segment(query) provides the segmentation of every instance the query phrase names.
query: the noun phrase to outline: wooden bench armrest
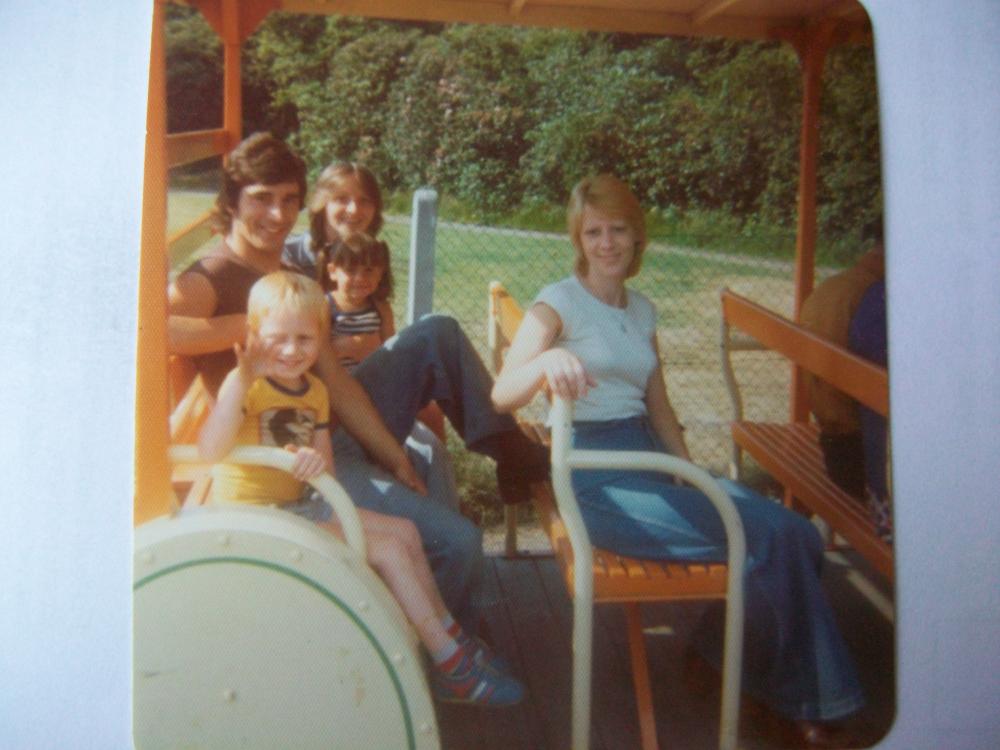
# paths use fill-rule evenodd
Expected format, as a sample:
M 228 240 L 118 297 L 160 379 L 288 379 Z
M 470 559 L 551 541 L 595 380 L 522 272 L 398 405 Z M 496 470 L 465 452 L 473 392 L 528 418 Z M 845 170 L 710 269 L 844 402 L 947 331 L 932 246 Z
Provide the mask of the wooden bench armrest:
M 721 319 L 719 343 L 721 367 L 735 421 L 741 421 L 743 417 L 743 406 L 742 395 L 732 362 L 732 353 L 742 351 L 766 351 L 766 347 L 755 339 L 738 332 L 733 332 L 727 319 L 723 315 Z
M 500 282 L 492 281 L 489 286 L 487 333 L 488 337 L 488 344 L 491 354 L 491 365 L 495 375 L 499 373 L 503 363 L 504 354 L 509 347 L 520 324 L 523 319 L 523 312 L 519 305 L 510 295 Z
M 722 317 L 725 324 L 737 328 L 753 337 L 766 347 L 783 355 L 795 364 L 820 378 L 884 416 L 888 416 L 888 378 L 886 369 L 864 359 L 808 330 L 804 327 L 725 288 L 721 294 Z
M 171 408 L 169 429 L 171 443 L 178 444 L 196 442 L 199 430 L 211 407 L 212 399 L 205 388 L 190 358 L 177 355 L 171 355 L 168 362 L 168 374 Z

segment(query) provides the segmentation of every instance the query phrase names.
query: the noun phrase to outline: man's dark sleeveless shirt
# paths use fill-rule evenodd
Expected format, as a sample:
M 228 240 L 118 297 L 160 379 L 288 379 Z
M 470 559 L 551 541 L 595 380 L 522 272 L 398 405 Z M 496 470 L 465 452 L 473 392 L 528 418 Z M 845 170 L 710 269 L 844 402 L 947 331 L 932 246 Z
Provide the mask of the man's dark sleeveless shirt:
M 199 274 L 208 280 L 216 295 L 216 307 L 208 318 L 231 314 L 245 314 L 250 288 L 263 274 L 240 261 L 237 257 L 221 248 L 191 265 L 185 272 Z M 209 393 L 216 394 L 224 378 L 237 364 L 232 348 L 221 351 L 191 357 Z

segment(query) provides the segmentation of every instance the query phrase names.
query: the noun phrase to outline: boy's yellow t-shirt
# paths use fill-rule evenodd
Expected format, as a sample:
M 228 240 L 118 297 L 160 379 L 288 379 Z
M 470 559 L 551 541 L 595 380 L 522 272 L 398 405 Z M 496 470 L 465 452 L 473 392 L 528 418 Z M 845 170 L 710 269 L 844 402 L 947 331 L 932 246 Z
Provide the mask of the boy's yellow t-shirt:
M 261 378 L 255 381 L 248 391 L 243 405 L 244 419 L 237 434 L 236 445 L 259 445 L 283 447 L 289 444 L 311 447 L 315 430 L 328 427 L 329 402 L 326 388 L 322 381 L 310 373 L 305 373 L 305 385 L 300 390 L 292 391 L 267 378 Z M 262 504 L 283 504 L 297 501 L 302 493 L 303 484 L 284 471 L 262 466 L 226 464 L 218 464 L 213 467 L 212 500 L 217 501 Z

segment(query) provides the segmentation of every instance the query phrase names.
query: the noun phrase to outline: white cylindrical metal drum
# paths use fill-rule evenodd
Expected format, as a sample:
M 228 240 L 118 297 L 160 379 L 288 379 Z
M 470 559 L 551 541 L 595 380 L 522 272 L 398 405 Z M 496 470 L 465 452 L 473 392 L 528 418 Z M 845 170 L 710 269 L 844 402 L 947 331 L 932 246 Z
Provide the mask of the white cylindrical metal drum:
M 440 747 L 434 712 L 416 642 L 396 601 L 358 553 L 312 523 L 283 511 L 266 507 L 204 506 L 152 521 L 136 529 L 134 584 L 134 701 L 136 746 L 142 750 L 165 748 L 327 748 L 348 749 Z

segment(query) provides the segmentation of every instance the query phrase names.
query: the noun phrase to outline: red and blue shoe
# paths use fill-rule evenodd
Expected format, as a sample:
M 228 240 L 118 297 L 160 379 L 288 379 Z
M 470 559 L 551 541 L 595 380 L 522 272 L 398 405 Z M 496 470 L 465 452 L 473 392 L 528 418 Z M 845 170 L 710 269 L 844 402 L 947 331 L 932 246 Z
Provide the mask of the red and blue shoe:
M 473 652 L 469 649 L 462 649 L 458 662 L 450 671 L 446 671 L 440 666 L 436 667 L 432 674 L 432 686 L 436 698 L 444 702 L 499 707 L 514 706 L 523 699 L 525 690 L 520 681 L 487 665 L 484 661 L 476 658 L 477 652 Z

